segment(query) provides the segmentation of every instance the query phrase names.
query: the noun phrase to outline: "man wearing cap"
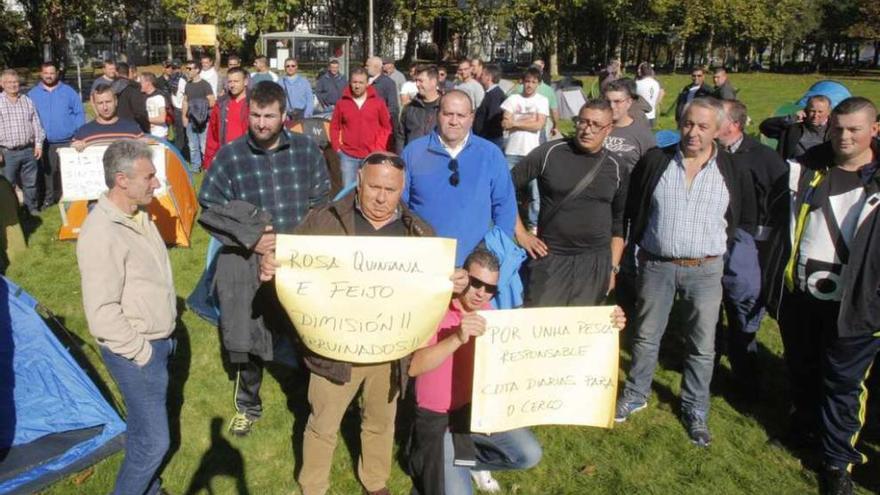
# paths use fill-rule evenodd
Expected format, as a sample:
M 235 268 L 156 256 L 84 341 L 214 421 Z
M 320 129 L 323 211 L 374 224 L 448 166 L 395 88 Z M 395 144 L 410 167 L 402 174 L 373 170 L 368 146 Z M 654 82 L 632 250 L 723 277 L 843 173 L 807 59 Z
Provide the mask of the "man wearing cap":
M 397 87 L 397 93 L 399 94 L 403 85 L 407 80 L 403 73 L 396 69 L 393 57 L 382 57 L 382 73 L 392 79 Z

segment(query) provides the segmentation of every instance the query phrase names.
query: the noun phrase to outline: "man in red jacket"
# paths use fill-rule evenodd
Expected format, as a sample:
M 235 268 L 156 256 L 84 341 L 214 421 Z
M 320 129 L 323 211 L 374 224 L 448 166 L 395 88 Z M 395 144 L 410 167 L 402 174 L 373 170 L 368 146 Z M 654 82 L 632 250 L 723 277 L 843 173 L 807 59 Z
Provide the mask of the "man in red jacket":
M 349 87 L 345 89 L 334 110 L 330 126 L 330 138 L 333 149 L 339 154 L 343 186 L 346 187 L 355 182 L 358 168 L 362 159 L 374 151 L 386 151 L 389 147 L 389 139 L 392 134 L 391 117 L 385 103 L 377 94 L 374 88 L 368 85 L 368 74 L 363 68 L 355 68 L 350 72 Z
M 212 109 L 209 120 L 208 133 L 203 163 L 203 169 L 209 169 L 214 157 L 222 146 L 246 134 L 248 127 L 248 106 L 246 93 L 248 74 L 242 68 L 232 68 L 227 71 L 225 87 L 226 93 L 218 99 L 217 103 Z

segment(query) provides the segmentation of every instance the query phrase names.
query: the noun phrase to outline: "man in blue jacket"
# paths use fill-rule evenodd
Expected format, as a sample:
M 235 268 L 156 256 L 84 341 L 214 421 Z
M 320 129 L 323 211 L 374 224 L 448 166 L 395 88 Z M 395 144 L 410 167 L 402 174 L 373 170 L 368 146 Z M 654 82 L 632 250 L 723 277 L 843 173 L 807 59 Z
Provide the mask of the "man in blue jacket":
M 29 91 L 28 95 L 35 107 L 46 134 L 46 144 L 41 162 L 41 166 L 44 186 L 41 209 L 47 208 L 58 202 L 61 194 L 60 184 L 58 148 L 69 146 L 75 131 L 86 122 L 81 98 L 75 90 L 60 80 L 56 64 L 50 61 L 42 64 L 40 74 L 41 82 Z
M 469 96 L 461 90 L 452 90 L 441 97 L 437 128 L 429 134 L 412 142 L 404 149 L 402 157 L 407 165 L 406 182 L 403 199 L 407 206 L 433 226 L 438 236 L 454 238 L 458 241 L 456 251 L 456 266 L 460 267 L 467 256 L 481 241 L 492 225 L 498 225 L 508 236 L 513 237 L 516 212 L 515 194 L 507 163 L 499 148 L 490 142 L 471 133 L 474 116 L 473 107 Z

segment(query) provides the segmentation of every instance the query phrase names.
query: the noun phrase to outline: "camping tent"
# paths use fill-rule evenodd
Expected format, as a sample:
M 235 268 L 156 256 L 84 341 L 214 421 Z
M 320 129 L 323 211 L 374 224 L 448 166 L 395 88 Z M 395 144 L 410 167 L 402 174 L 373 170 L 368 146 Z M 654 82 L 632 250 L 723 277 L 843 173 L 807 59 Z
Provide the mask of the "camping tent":
M 153 160 L 161 186 L 154 194 L 154 199 L 147 208 L 163 239 L 168 244 L 189 247 L 192 229 L 197 210 L 196 196 L 191 177 L 187 170 L 186 163 L 179 151 L 166 140 L 150 136 L 150 144 L 154 149 Z M 62 224 L 57 237 L 62 240 L 75 240 L 87 214 L 89 200 L 95 200 L 106 188 L 104 181 L 102 159 L 103 153 L 112 141 L 91 141 L 81 154 L 70 148 L 60 148 L 61 163 L 62 199 L 60 203 Z
M 69 474 L 81 470 L 122 448 L 125 425 L 118 414 L 108 403 L 95 384 L 60 342 L 37 310 L 39 306 L 36 300 L 7 278 L 3 277 L 0 287 L 0 493 L 32 493 Z
M 556 90 L 556 94 L 559 108 L 559 117 L 562 119 L 570 119 L 578 115 L 581 108 L 586 102 L 581 86 L 573 86 Z

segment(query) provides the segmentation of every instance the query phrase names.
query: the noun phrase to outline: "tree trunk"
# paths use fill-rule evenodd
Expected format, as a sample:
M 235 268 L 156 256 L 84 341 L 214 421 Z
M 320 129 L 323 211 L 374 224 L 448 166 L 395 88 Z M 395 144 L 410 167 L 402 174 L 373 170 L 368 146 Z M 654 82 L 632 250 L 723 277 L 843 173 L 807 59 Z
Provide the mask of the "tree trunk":
M 712 57 L 714 46 L 713 47 L 714 42 L 715 30 L 714 24 L 710 25 L 709 37 L 705 47 L 704 55 L 705 61 L 705 66 L 712 66 Z
M 548 48 L 549 56 L 549 71 L 551 78 L 557 78 L 559 75 L 559 52 L 558 48 L 559 40 L 559 26 L 558 15 L 551 16 L 552 17 L 549 35 L 549 44 Z M 557 13 L 559 11 L 559 0 L 556 0 L 555 5 Z
M 416 47 L 418 35 L 418 30 L 416 24 L 416 9 L 418 9 L 418 1 L 415 1 L 409 19 L 409 30 L 408 28 L 402 63 L 408 66 L 416 55 Z

